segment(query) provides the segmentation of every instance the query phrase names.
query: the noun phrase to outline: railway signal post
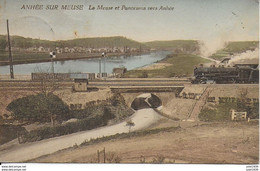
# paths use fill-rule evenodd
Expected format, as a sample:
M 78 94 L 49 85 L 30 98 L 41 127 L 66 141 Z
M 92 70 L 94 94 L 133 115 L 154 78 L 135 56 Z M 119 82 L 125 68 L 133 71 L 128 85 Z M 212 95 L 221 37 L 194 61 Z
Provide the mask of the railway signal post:
M 9 32 L 9 24 L 7 19 L 7 27 L 8 41 L 9 54 L 9 58 L 10 70 L 10 75 L 11 79 L 14 79 L 13 64 L 13 60 L 11 52 L 11 46 Z
M 53 59 L 56 58 L 56 53 L 53 51 L 54 52 L 50 52 L 51 62 L 51 71 L 53 75 L 54 73 L 54 63 Z

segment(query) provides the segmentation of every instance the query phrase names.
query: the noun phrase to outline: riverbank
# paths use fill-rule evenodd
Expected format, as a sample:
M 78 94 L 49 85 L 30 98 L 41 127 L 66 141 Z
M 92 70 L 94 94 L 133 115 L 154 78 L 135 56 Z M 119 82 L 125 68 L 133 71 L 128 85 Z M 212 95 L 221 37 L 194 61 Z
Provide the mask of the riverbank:
M 171 54 L 166 56 L 165 58 L 150 65 L 147 65 L 143 67 L 136 69 L 128 71 L 124 76 L 126 77 L 135 78 L 154 78 L 158 77 L 162 78 L 162 77 L 166 78 L 173 77 L 189 77 L 193 75 L 193 71 L 194 67 L 200 65 L 198 64 L 207 63 L 211 61 L 209 60 L 201 57 L 197 55 L 192 54 L 178 53 L 180 54 L 173 53 Z
M 42 57 L 43 54 L 31 53 L 29 53 L 22 57 L 19 57 L 23 59 L 13 59 L 13 65 L 24 64 L 39 63 L 55 61 L 64 61 L 82 59 L 89 59 L 98 58 L 102 58 L 102 53 L 93 53 L 89 54 L 83 53 L 71 53 L 57 54 L 56 58 L 50 59 L 52 58 L 49 58 L 49 54 L 46 54 L 45 57 Z M 148 54 L 151 52 L 132 52 L 130 53 L 109 53 L 107 54 L 107 58 L 121 56 L 128 56 L 139 55 Z M 0 66 L 6 66 L 10 64 L 9 61 L 0 61 Z M 34 55 L 36 56 L 39 55 L 41 56 L 37 59 L 25 59 L 26 57 L 33 56 Z M 47 56 L 48 58 L 46 58 Z

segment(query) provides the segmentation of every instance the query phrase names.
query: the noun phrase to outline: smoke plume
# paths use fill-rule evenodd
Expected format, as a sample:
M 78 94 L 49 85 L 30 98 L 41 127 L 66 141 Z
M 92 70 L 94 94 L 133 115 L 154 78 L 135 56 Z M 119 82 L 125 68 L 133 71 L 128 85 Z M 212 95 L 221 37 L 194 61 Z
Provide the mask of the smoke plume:
M 227 45 L 226 41 L 224 41 L 220 39 L 216 39 L 214 40 L 205 40 L 199 41 L 200 51 L 200 55 L 204 57 L 208 57 L 212 55 L 217 52 L 217 51 L 226 47 Z
M 250 62 L 250 61 L 255 63 L 259 63 L 259 48 L 257 48 L 253 51 L 249 50 L 243 53 L 236 55 L 232 56 L 230 62 L 229 60 L 229 64 L 231 64 L 231 65 L 235 63 L 245 63 Z

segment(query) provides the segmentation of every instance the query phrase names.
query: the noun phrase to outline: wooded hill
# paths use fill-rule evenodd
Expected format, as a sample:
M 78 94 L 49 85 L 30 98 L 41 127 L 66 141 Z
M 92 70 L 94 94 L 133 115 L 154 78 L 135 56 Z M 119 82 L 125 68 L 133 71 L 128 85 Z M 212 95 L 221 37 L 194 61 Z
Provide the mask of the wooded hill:
M 85 38 L 81 38 L 69 40 L 64 40 L 54 41 L 44 40 L 38 39 L 26 38 L 19 36 L 11 36 L 11 41 L 12 47 L 26 48 L 35 47 L 39 47 L 41 46 L 46 48 L 61 47 L 61 48 L 68 47 L 70 48 L 75 47 L 102 48 L 107 47 L 111 48 L 116 47 L 142 48 L 149 48 L 144 44 L 121 36 L 109 37 L 105 37 Z M 7 36 L 5 35 L 0 35 L 0 49 L 4 49 L 7 45 Z
M 199 49 L 199 44 L 197 40 L 181 40 L 159 41 L 143 42 L 143 43 L 133 40 L 127 38 L 122 36 L 106 37 L 82 38 L 67 40 L 52 41 L 46 40 L 27 38 L 20 36 L 11 36 L 11 43 L 12 47 L 26 48 L 35 47 L 39 47 L 41 46 L 46 48 L 61 47 L 61 48 L 68 47 L 70 48 L 75 47 L 101 48 L 107 47 L 111 48 L 116 47 L 143 48 L 166 49 L 170 50 L 178 48 L 193 49 Z M 227 46 L 223 50 L 227 52 L 239 53 L 243 52 L 247 50 L 252 50 L 260 45 L 258 41 L 238 41 L 236 42 L 229 42 Z M 6 49 L 7 45 L 7 35 L 0 35 L 0 50 Z

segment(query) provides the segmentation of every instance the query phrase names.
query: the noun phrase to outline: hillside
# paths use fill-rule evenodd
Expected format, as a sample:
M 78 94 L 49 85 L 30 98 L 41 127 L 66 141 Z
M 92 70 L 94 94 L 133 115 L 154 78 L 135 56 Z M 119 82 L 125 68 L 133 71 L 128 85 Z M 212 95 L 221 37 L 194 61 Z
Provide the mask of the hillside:
M 138 48 L 142 47 L 143 48 L 147 48 L 147 46 L 139 42 L 120 36 L 115 36 L 117 37 L 106 37 L 88 38 L 84 38 L 69 40 L 62 41 L 58 41 L 56 42 L 59 46 L 60 47 L 68 47 L 81 46 L 94 48 L 111 47 L 109 48 L 116 47 L 124 47 L 126 46 L 130 48 Z
M 197 47 L 198 49 L 198 42 L 195 40 L 172 40 L 168 41 L 154 41 L 143 43 L 146 45 L 152 48 L 159 49 L 171 49 L 180 48 L 184 48 L 188 50 L 190 49 L 194 49 L 194 51 Z
M 220 50 L 219 50 L 211 56 L 210 57 L 217 60 L 221 60 L 226 57 L 227 57 L 232 54 L 242 53 L 247 51 L 250 50 L 252 51 L 256 49 L 255 48 L 259 47 L 259 41 L 238 41 L 234 42 L 229 42 L 226 47 Z
M 39 46 L 46 47 L 50 47 L 54 46 L 54 42 L 47 40 L 34 39 L 30 38 L 25 38 L 21 36 L 11 36 L 11 46 L 14 47 L 25 48 L 34 47 L 41 47 Z M 0 35 L 0 50 L 2 49 L 3 51 L 7 45 L 7 36 L 5 35 Z
M 19 36 L 11 36 L 11 41 L 12 47 L 26 48 L 35 47 L 39 47 L 41 46 L 46 48 L 61 47 L 70 47 L 68 48 L 75 47 L 85 47 L 94 48 L 111 47 L 109 48 L 115 47 L 119 47 L 140 48 L 147 48 L 147 46 L 141 43 L 121 36 L 109 37 L 105 37 L 87 38 L 83 38 L 68 40 L 51 41 L 47 40 L 34 39 L 30 38 L 26 38 Z M 5 49 L 6 45 L 7 47 L 6 35 L 0 35 L 0 49 Z
M 192 76 L 194 67 L 197 66 L 202 63 L 206 63 L 210 61 L 209 60 L 199 57 L 201 56 L 190 54 L 181 53 L 179 54 L 171 54 L 169 55 L 164 59 L 153 65 L 161 65 L 161 67 L 147 68 L 149 67 L 144 68 L 140 68 L 135 70 L 131 70 L 126 73 L 124 77 L 152 77 L 150 78 L 159 77 L 164 77 L 185 76 Z
M 248 50 L 253 50 L 259 46 L 259 42 L 257 41 L 238 41 L 236 42 L 229 42 L 227 46 L 224 49 L 225 51 L 233 53 L 240 53 L 244 52 Z
M 106 37 L 102 37 L 82 38 L 67 40 L 61 40 L 55 41 L 27 38 L 20 36 L 11 36 L 11 41 L 12 47 L 26 48 L 33 47 L 40 47 L 40 46 L 48 48 L 59 47 L 82 47 L 97 48 L 110 47 L 108 48 L 116 47 L 143 48 L 166 49 L 171 49 L 176 50 L 174 49 L 182 48 L 187 51 L 195 51 L 200 48 L 197 40 L 180 40 L 158 41 L 154 41 L 141 43 L 137 41 L 133 40 L 127 38 L 122 36 Z M 221 52 L 226 53 L 241 53 L 247 50 L 252 50 L 259 46 L 259 41 L 238 41 L 236 42 L 229 42 L 225 48 L 221 50 L 219 50 L 216 54 Z M 6 35 L 0 35 L 0 50 L 5 48 L 7 45 L 7 39 Z

